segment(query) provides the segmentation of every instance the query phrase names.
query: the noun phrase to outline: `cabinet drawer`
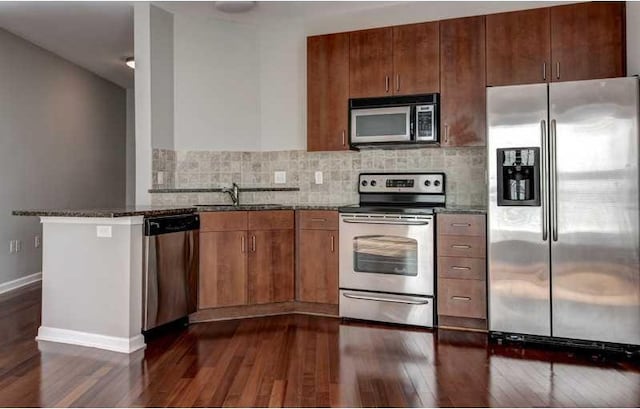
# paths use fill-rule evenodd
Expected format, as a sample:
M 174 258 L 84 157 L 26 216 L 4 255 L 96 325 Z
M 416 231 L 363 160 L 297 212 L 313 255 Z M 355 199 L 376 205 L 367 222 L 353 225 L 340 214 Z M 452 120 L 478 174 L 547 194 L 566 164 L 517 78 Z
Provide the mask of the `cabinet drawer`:
M 248 230 L 284 230 L 293 229 L 294 225 L 294 214 L 292 210 L 274 210 L 270 211 L 252 211 L 248 212 Z
M 484 237 L 476 236 L 438 236 L 438 256 L 463 257 L 482 258 L 486 258 L 486 242 Z
M 307 230 L 338 230 L 338 212 L 336 211 L 302 210 L 298 211 L 299 217 L 299 228 Z
M 438 315 L 484 319 L 486 318 L 486 282 L 478 280 L 439 279 L 437 296 L 438 302 Z
M 437 227 L 439 235 L 454 235 L 477 236 L 486 236 L 485 219 L 486 221 L 485 215 L 461 214 L 437 214 Z
M 206 212 L 200 213 L 200 232 L 215 231 L 232 231 L 247 230 L 247 211 L 225 211 L 223 212 Z
M 472 258 L 450 257 L 438 257 L 438 277 L 457 279 L 464 279 L 485 280 L 486 274 L 486 260 L 483 258 Z

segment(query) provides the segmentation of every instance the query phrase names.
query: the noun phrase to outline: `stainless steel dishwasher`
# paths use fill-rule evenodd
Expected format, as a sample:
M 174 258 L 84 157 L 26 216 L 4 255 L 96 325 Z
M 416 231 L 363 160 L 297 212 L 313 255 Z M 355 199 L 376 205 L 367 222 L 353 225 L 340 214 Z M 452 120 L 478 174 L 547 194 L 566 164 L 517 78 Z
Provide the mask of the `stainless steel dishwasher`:
M 143 289 L 143 331 L 147 331 L 164 324 L 172 322 L 185 317 L 197 310 L 198 264 L 199 249 L 198 236 L 200 222 L 197 214 L 184 215 L 148 218 L 144 223 Z

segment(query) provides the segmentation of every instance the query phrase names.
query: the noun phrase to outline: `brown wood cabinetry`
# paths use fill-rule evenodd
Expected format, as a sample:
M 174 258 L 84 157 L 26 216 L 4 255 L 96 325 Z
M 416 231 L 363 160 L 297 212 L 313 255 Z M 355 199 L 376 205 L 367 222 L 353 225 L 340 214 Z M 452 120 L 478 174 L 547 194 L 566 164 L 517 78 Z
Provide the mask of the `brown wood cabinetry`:
M 291 228 L 286 230 L 258 230 L 249 232 L 251 245 L 248 260 L 248 304 L 259 304 L 289 301 L 294 300 L 294 232 Z
M 438 92 L 440 88 L 439 65 L 440 54 L 439 49 L 439 22 L 430 22 L 397 26 L 393 27 L 393 43 L 392 47 L 393 61 L 393 76 L 391 80 L 394 95 L 406 95 Z
M 626 75 L 625 52 L 625 2 L 587 2 L 568 5 L 490 15 L 486 17 L 487 68 L 487 85 L 492 86 L 592 79 L 622 76 Z
M 348 149 L 347 133 L 348 129 L 349 67 L 349 35 L 344 33 L 309 37 L 307 39 L 307 151 L 331 151 Z
M 485 20 L 484 16 L 472 17 L 440 21 L 440 81 L 441 103 L 441 146 L 484 146 L 486 142 L 486 121 L 485 34 Z
M 201 213 L 200 253 L 199 309 L 239 305 L 292 301 L 294 293 L 294 220 L 292 211 L 234 211 Z
M 298 220 L 297 256 L 298 260 L 298 294 L 297 299 L 304 302 L 338 304 L 338 216 L 336 211 L 298 211 Z
M 625 2 L 591 2 L 552 7 L 550 12 L 551 30 L 551 41 L 552 81 L 568 81 L 626 76 L 625 13 Z
M 439 22 L 429 22 L 353 32 L 349 34 L 350 59 L 349 64 L 349 85 L 351 98 L 439 92 Z
M 437 298 L 439 327 L 455 327 L 482 330 L 487 329 L 486 277 L 486 215 L 460 214 L 437 214 L 437 269 L 438 273 Z
M 392 42 L 393 38 L 393 30 L 389 27 L 377 29 L 363 30 L 349 33 L 349 94 L 351 98 L 392 95 L 391 80 L 393 68 Z
M 549 8 L 536 9 L 496 14 L 486 16 L 486 78 L 488 86 L 537 83 L 547 82 L 550 77 L 550 15 Z
M 225 232 L 200 232 L 200 267 L 199 290 L 199 309 L 235 305 L 241 305 L 246 304 L 247 300 L 246 288 L 247 284 L 246 259 L 246 231 L 229 231 Z

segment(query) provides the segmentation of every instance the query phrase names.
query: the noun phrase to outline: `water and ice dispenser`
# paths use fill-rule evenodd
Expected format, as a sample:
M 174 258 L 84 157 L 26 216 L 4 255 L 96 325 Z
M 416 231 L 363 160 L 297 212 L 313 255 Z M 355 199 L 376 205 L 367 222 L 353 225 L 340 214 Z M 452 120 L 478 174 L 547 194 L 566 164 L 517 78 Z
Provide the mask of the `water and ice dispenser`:
M 533 147 L 528 148 L 506 148 L 497 150 L 498 184 L 498 206 L 540 206 L 540 155 L 539 148 Z

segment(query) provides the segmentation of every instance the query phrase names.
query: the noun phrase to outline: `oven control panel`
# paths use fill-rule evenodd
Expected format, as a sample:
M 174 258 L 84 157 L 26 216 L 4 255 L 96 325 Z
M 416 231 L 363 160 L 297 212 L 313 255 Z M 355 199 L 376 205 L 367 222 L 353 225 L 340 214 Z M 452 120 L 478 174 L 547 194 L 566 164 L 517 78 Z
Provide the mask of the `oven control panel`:
M 445 177 L 443 173 L 363 173 L 359 175 L 359 193 L 405 193 L 428 194 L 445 194 Z

